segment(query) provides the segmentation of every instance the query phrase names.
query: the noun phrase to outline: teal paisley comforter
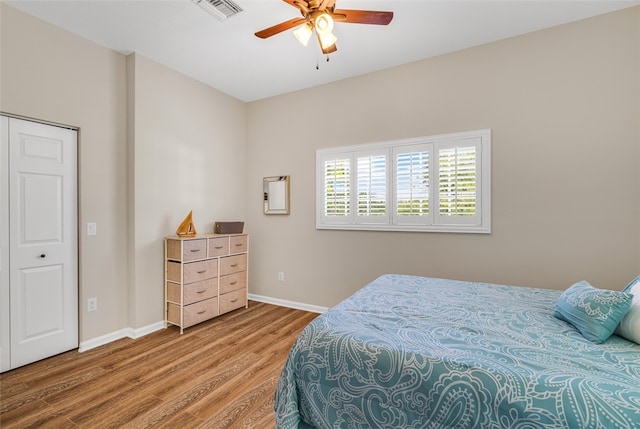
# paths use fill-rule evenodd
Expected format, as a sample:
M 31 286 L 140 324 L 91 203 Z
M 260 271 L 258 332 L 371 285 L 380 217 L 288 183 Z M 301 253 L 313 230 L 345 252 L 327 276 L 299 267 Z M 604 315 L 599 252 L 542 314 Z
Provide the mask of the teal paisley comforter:
M 293 345 L 278 383 L 274 404 L 278 429 L 310 427 L 323 428 L 522 428 L 640 428 L 640 346 L 613 335 L 604 344 L 596 345 L 583 338 L 576 329 L 551 315 L 560 291 L 476 283 L 401 275 L 384 275 L 311 322 Z

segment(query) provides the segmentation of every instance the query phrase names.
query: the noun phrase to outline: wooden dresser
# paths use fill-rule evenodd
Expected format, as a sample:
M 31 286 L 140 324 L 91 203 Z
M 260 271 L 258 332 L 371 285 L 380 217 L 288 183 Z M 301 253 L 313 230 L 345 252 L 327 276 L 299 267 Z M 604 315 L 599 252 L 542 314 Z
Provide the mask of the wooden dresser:
M 172 324 L 180 327 L 180 333 L 188 327 L 236 309 L 248 306 L 247 293 L 248 234 L 199 234 L 192 237 L 185 238 L 176 236 L 165 238 L 165 327 Z

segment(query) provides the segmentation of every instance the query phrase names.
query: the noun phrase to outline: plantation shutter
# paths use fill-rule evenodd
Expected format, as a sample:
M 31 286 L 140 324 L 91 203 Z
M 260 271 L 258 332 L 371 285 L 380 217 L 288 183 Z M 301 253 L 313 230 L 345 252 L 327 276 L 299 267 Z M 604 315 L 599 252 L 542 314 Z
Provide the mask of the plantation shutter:
M 356 153 L 357 171 L 357 186 L 356 205 L 357 209 L 356 218 L 358 223 L 388 223 L 388 149 L 383 150 L 376 150 Z
M 316 229 L 346 229 L 360 230 L 491 233 L 491 131 L 487 129 L 384 142 L 371 143 L 316 150 Z
M 436 223 L 441 224 L 478 224 L 480 217 L 480 179 L 479 170 L 480 148 L 480 139 L 470 139 L 458 140 L 452 143 L 444 143 L 439 146 L 437 163 L 438 169 L 438 205 Z
M 351 158 L 347 156 L 344 157 L 323 160 L 323 181 L 322 208 L 323 216 L 326 222 L 333 223 L 345 223 L 350 221 L 351 217 Z
M 393 151 L 393 158 L 395 162 L 395 189 L 394 210 L 395 224 L 432 224 L 430 205 L 431 182 L 430 177 L 430 154 L 432 150 L 432 143 L 407 146 L 395 147 Z

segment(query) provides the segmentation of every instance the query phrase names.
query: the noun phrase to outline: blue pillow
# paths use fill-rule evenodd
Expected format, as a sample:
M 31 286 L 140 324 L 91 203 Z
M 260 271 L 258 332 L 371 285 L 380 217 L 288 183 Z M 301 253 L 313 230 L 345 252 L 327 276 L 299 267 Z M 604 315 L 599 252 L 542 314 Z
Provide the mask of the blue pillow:
M 555 307 L 554 316 L 571 324 L 587 339 L 597 344 L 601 343 L 609 338 L 629 309 L 633 298 L 632 294 L 616 291 L 593 288 L 587 281 L 581 281 L 573 285 L 562 294 Z

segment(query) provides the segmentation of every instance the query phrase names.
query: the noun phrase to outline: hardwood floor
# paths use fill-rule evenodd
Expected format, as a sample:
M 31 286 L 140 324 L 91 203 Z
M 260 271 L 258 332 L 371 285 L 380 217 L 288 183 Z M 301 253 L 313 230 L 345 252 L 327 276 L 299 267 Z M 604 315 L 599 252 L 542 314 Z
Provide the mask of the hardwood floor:
M 127 338 L 81 353 L 70 351 L 33 364 L 0 374 L 0 428 L 7 428 L 253 428 L 274 428 L 273 396 L 278 378 L 289 350 L 298 334 L 318 314 L 250 301 L 248 309 L 241 309 L 185 330 L 183 336 L 175 326 L 158 331 L 136 340 Z

